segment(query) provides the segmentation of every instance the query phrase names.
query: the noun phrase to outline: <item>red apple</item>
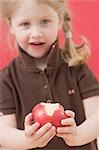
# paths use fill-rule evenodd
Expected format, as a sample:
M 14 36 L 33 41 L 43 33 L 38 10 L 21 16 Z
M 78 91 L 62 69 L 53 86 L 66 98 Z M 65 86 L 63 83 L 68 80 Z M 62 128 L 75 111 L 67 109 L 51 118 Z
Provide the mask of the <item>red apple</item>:
M 60 127 L 62 126 L 61 121 L 61 120 L 70 117 L 66 115 L 64 111 L 64 107 L 58 103 L 46 103 L 42 102 L 40 103 L 39 103 L 34 107 L 32 111 L 33 117 L 35 122 L 39 122 L 42 127 L 45 123 L 49 122 L 53 124 L 52 125 L 56 127 Z

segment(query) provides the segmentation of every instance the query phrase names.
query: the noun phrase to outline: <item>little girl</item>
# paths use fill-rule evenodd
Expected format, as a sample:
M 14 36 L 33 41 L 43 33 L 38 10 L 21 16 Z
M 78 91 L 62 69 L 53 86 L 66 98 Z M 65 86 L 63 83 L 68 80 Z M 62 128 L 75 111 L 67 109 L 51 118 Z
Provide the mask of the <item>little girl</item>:
M 8 67 L 4 68 L 0 73 L 0 110 L 1 114 L 0 121 L 0 144 L 2 148 L 19 149 L 32 149 L 39 150 L 37 149 L 46 150 L 98 150 L 95 141 L 94 141 L 86 145 L 73 147 L 69 146 L 69 142 L 72 136 L 76 134 L 76 122 L 78 126 L 82 124 L 86 118 L 88 118 L 96 114 L 99 108 L 99 85 L 96 80 L 94 76 L 85 63 L 85 61 L 88 56 L 89 51 L 87 43 L 84 40 L 84 44 L 78 46 L 73 42 L 72 37 L 72 30 L 70 26 L 71 19 L 68 10 L 64 4 L 64 0 L 3 0 L 3 15 L 6 20 L 13 35 L 18 45 L 20 55 L 10 63 Z M 41 101 L 53 103 L 60 103 L 64 106 L 65 110 L 72 110 L 76 113 L 75 121 L 74 118 L 73 112 L 66 111 L 71 117 L 60 122 L 65 126 L 56 129 L 51 123 L 47 123 L 40 128 L 39 122 L 33 122 L 31 111 L 34 106 Z M 58 39 L 60 29 L 64 31 L 65 39 L 64 46 L 61 48 L 59 48 Z

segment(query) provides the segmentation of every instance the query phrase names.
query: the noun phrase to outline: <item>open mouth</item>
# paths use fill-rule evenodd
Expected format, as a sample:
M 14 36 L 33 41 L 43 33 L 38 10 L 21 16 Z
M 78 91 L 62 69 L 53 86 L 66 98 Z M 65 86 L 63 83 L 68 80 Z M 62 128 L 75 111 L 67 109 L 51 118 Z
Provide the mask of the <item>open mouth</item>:
M 30 43 L 30 47 L 34 49 L 40 49 L 44 48 L 45 43 L 44 42 L 40 42 L 36 43 L 37 42 L 33 43 Z
M 41 46 L 45 44 L 46 43 L 29 43 L 32 45 L 37 46 Z

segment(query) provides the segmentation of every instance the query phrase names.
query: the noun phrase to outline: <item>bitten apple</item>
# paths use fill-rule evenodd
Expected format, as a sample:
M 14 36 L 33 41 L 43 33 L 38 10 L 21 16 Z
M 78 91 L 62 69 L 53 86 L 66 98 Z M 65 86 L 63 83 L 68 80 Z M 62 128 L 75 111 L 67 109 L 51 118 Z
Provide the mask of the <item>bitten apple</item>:
M 62 126 L 61 121 L 61 120 L 70 117 L 66 115 L 64 111 L 64 107 L 58 103 L 50 103 L 40 102 L 42 103 L 38 103 L 33 109 L 32 112 L 34 121 L 37 122 L 39 122 L 42 127 L 45 123 L 49 122 L 53 124 L 52 125 L 56 127 L 60 127 Z

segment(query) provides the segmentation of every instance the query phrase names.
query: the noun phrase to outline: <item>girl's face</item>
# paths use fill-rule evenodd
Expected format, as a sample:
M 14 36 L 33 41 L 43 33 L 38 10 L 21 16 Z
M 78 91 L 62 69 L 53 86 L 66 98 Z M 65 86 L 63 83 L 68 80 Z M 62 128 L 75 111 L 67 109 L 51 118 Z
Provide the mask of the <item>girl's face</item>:
M 11 30 L 15 37 L 17 42 L 23 50 L 27 52 L 30 55 L 36 58 L 40 58 L 46 55 L 50 48 L 57 38 L 59 30 L 60 29 L 62 25 L 60 24 L 58 15 L 56 11 L 51 7 L 46 4 L 42 3 L 38 3 L 37 0 L 24 0 L 24 2 L 14 13 L 11 17 L 11 25 L 10 23 Z

